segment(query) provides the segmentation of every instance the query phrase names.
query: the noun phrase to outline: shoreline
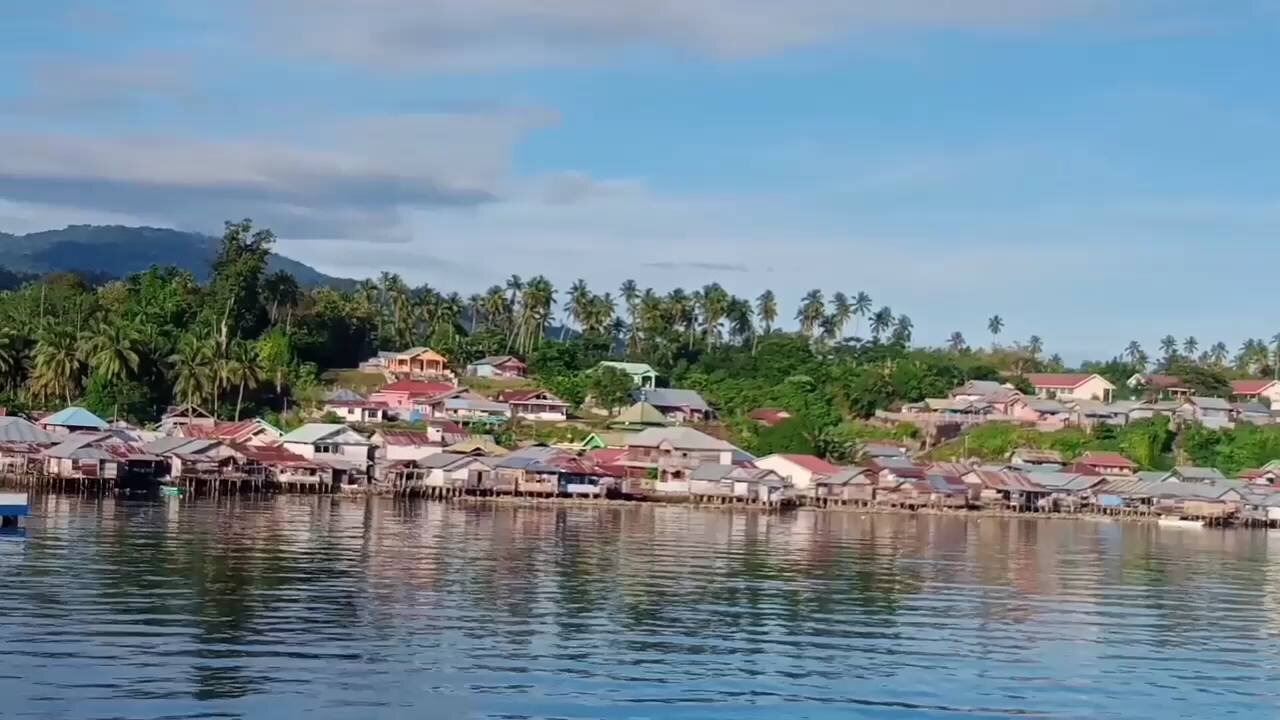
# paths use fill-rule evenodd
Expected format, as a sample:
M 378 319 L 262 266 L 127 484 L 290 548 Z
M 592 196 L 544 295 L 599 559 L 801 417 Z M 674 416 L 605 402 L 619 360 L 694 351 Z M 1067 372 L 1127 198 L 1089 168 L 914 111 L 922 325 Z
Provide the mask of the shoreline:
M 709 502 L 673 499 L 651 500 L 618 498 L 523 497 L 519 496 L 475 496 L 465 495 L 442 498 L 419 496 L 410 497 L 376 492 L 288 493 L 281 492 L 197 494 L 174 496 L 159 496 L 149 493 L 96 493 L 27 488 L 0 481 L 0 489 L 15 488 L 28 491 L 34 496 L 55 496 L 91 498 L 115 498 L 159 502 L 217 500 L 225 498 L 244 498 L 263 500 L 279 497 L 328 497 L 345 500 L 362 500 L 382 498 L 397 502 L 412 502 L 519 507 L 556 507 L 575 508 L 684 507 L 693 509 L 746 511 L 774 514 L 808 511 L 825 514 L 899 515 L 965 518 L 992 518 L 1131 523 L 1158 525 L 1163 516 L 1153 514 L 1124 514 L 1037 512 L 1018 512 L 993 508 L 962 509 L 923 507 L 915 508 L 869 505 L 822 506 L 805 504 L 770 506 L 755 504 Z M 1245 523 L 1226 527 L 1254 528 Z

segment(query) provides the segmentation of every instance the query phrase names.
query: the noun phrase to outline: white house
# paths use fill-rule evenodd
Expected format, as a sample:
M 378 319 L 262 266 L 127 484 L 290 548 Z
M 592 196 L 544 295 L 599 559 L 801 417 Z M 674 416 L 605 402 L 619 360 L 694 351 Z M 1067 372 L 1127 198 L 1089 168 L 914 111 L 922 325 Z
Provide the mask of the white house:
M 612 361 L 602 361 L 595 367 L 598 369 L 604 367 L 611 367 L 622 371 L 631 377 L 635 386 L 641 388 L 655 388 L 658 374 L 650 365 L 643 363 Z
M 511 416 L 527 420 L 564 422 L 567 418 L 569 404 L 547 390 L 536 390 L 505 391 L 498 396 L 500 401 L 508 404 Z
M 830 477 L 840 472 L 841 468 L 812 455 L 790 454 L 776 454 L 757 458 L 753 463 L 756 467 L 774 471 L 798 491 L 808 491 L 818 479 Z
M 309 423 L 283 436 L 281 443 L 284 448 L 309 460 L 320 458 L 331 458 L 345 460 L 359 467 L 365 467 L 370 462 L 373 448 L 372 443 L 362 435 L 341 424 Z
M 445 445 L 442 434 L 438 431 L 433 433 L 430 429 L 426 430 L 381 429 L 374 433 L 370 441 L 380 449 L 383 457 L 389 461 L 416 461 L 442 452 Z

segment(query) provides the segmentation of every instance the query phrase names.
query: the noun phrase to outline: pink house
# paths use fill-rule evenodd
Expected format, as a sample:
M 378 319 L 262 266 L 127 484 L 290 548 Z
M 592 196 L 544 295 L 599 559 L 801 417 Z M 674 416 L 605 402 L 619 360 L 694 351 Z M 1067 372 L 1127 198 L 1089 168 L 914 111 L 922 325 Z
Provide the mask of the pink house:
M 1271 407 L 1280 406 L 1280 381 L 1263 379 L 1232 380 L 1232 395 L 1239 401 L 1261 401 L 1264 397 Z
M 432 382 L 404 379 L 390 383 L 371 395 L 368 400 L 372 402 L 385 404 L 389 411 L 397 415 L 407 415 L 416 411 L 424 414 L 430 400 L 458 389 L 450 382 Z

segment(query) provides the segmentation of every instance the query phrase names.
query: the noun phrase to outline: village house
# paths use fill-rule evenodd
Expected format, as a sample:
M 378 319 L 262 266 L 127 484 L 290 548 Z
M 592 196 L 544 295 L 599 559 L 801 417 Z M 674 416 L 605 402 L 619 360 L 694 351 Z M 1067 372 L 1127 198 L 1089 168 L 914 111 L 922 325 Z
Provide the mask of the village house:
M 876 461 L 888 458 L 908 458 L 908 447 L 900 443 L 895 443 L 884 441 L 868 441 L 861 444 L 858 449 L 857 455 L 867 461 Z
M 447 369 L 447 359 L 443 356 L 427 347 L 415 347 L 404 351 L 396 353 L 385 359 L 386 370 L 392 374 L 400 377 L 430 379 L 435 378 L 442 378 L 453 379 L 453 374 Z
M 979 502 L 983 506 L 1024 512 L 1038 510 L 1042 501 L 1050 496 L 1051 491 L 1031 481 L 1027 475 L 1022 472 L 995 468 L 975 468 L 960 478 L 972 491 L 976 490 Z
M 816 504 L 821 506 L 854 504 L 871 505 L 876 499 L 876 474 L 872 469 L 863 467 L 846 467 L 831 476 L 815 476 L 809 498 Z
M 694 468 L 704 463 L 735 464 L 737 448 L 727 442 L 688 427 L 662 427 L 645 429 L 632 435 L 628 440 L 626 452 L 618 464 L 626 467 L 636 469 L 652 477 L 657 483 L 650 489 L 688 494 L 687 483 Z M 679 487 L 663 488 L 663 483 L 684 483 Z
M 525 496 L 555 496 L 559 491 L 560 469 L 550 463 L 558 452 L 550 448 L 526 448 L 501 457 L 486 458 L 484 462 L 489 468 L 488 480 L 491 484 L 490 490 L 498 494 L 513 494 Z
M 283 436 L 280 444 L 286 449 L 308 460 L 312 460 L 318 457 L 330 457 L 343 459 L 357 465 L 367 465 L 372 459 L 373 444 L 363 436 L 343 424 L 308 423 Z
M 612 361 L 602 361 L 595 368 L 611 367 L 622 371 L 632 378 L 633 384 L 638 388 L 655 388 L 658 374 L 650 365 L 643 363 Z
M 86 409 L 74 405 L 37 420 L 37 425 L 48 432 L 58 435 L 65 435 L 81 432 L 100 432 L 108 429 L 108 423 Z
M 774 454 L 757 458 L 753 463 L 756 467 L 774 471 L 802 495 L 808 495 L 817 479 L 832 476 L 840 472 L 841 468 L 812 455 L 796 454 Z
M 1023 474 L 1033 483 L 1048 490 L 1050 494 L 1048 500 L 1050 507 L 1044 508 L 1059 511 L 1079 511 L 1095 502 L 1093 492 L 1095 488 L 1106 482 L 1106 477 L 1098 475 L 1069 472 L 1039 471 L 1031 471 Z
M 1167 481 L 1174 480 L 1186 483 L 1218 483 L 1227 479 L 1220 471 L 1214 468 L 1193 466 L 1175 466 L 1165 479 Z
M 143 481 L 164 475 L 167 464 L 164 459 L 134 446 L 121 442 L 109 433 L 95 432 L 76 432 L 62 436 L 60 443 L 45 450 L 41 454 L 45 461 L 45 472 L 51 476 L 66 479 L 110 480 L 124 486 L 130 481 Z
M 1256 425 L 1266 425 L 1275 423 L 1275 417 L 1268 406 L 1252 402 L 1240 402 L 1232 404 L 1232 418 L 1235 422 Z
M 196 438 L 212 439 L 239 445 L 264 446 L 277 444 L 285 433 L 258 417 L 234 422 L 216 422 L 212 427 L 204 425 L 189 425 L 176 428 L 176 436 Z
M 523 378 L 527 375 L 527 365 L 514 356 L 503 355 L 501 356 L 489 356 L 469 364 L 465 371 L 467 376 L 481 378 Z
M 371 394 L 367 400 L 385 404 L 389 413 L 403 420 L 413 421 L 431 417 L 431 404 L 441 398 L 447 397 L 451 393 L 461 390 L 451 382 L 430 382 L 408 379 L 401 379 L 388 384 Z
M 660 410 L 645 402 L 638 402 L 631 406 L 609 421 L 608 426 L 615 429 L 632 430 L 642 430 L 648 427 L 662 427 L 670 424 L 667 418 Z
M 210 427 L 217 423 L 212 414 L 193 404 L 185 404 L 169 407 L 160 419 L 159 430 L 166 435 L 178 435 L 178 429 L 190 425 L 198 425 Z
M 1072 421 L 1072 410 L 1057 399 L 1031 398 L 1026 403 L 1026 413 L 1032 421 L 1036 423 L 1038 429 L 1050 431 L 1066 428 Z
M 1037 397 L 1048 399 L 1089 399 L 1110 402 L 1115 386 L 1100 375 L 1091 373 L 1033 373 L 1027 375 L 1027 379 L 1035 391 Z
M 167 475 L 174 480 L 209 480 L 236 473 L 236 466 L 240 456 L 234 449 L 221 441 L 177 436 L 165 436 L 141 445 L 143 451 L 163 458 L 169 465 Z
M 689 483 L 689 495 L 702 500 L 710 499 L 754 504 L 775 505 L 786 499 L 788 486 L 784 479 L 772 470 L 721 464 L 709 463 L 696 467 Z
M 1075 464 L 1083 466 L 1103 475 L 1131 475 L 1136 471 L 1138 466 L 1133 462 L 1122 455 L 1116 453 L 1096 452 L 1087 452 L 1077 460 Z
M 650 389 L 640 388 L 631 393 L 637 402 L 647 403 L 661 412 L 670 422 L 678 424 L 707 422 L 714 417 L 714 411 L 698 392 L 692 390 L 668 388 L 654 388 Z
M 1108 403 L 1096 400 L 1069 400 L 1065 402 L 1072 412 L 1072 422 L 1082 428 L 1089 429 L 1099 425 L 1123 426 L 1129 423 L 1132 410 L 1139 404 L 1132 401 L 1115 401 Z
M 1232 427 L 1232 405 L 1224 399 L 1212 397 L 1188 396 L 1182 400 L 1180 405 L 1175 412 L 1175 417 L 1184 422 L 1196 422 L 1213 429 L 1220 429 Z
M 0 416 L 0 473 L 23 473 L 37 470 L 42 463 L 39 454 L 59 441 L 60 437 L 46 431 L 23 418 L 11 416 Z
M 1270 407 L 1280 407 L 1280 382 L 1264 379 L 1248 379 L 1244 380 L 1235 380 L 1231 382 L 1232 399 L 1239 402 L 1259 402 Z
M 1157 417 L 1174 417 L 1180 406 L 1180 401 L 1145 401 L 1134 404 L 1130 409 L 1128 415 L 1129 422 L 1133 422 L 1150 419 Z
M 323 409 L 324 414 L 333 414 L 339 417 L 343 422 L 350 423 L 376 424 L 385 422 L 390 419 L 390 413 L 388 405 L 383 402 L 369 400 L 351 390 L 345 389 L 338 389 L 329 393 L 324 400 Z
M 1012 452 L 1009 459 L 1010 464 L 1026 466 L 1051 466 L 1055 468 L 1063 467 L 1064 459 L 1058 451 L 1030 448 L 1019 448 Z
M 507 403 L 493 401 L 473 393 L 466 393 L 444 399 L 442 403 L 443 416 L 455 422 L 465 424 L 483 424 L 492 425 L 504 423 L 511 418 L 511 408 Z M 440 412 L 433 408 L 432 417 L 438 417 Z
M 1192 389 L 1184 381 L 1177 377 L 1169 375 L 1137 373 L 1130 377 L 1125 385 L 1132 390 L 1139 391 L 1153 399 L 1166 399 L 1180 400 L 1191 395 Z
M 502 391 L 497 398 L 509 406 L 512 417 L 530 421 L 563 422 L 567 420 L 569 404 L 550 392 L 544 389 Z
M 445 445 L 443 433 L 428 430 L 380 429 L 371 436 L 370 441 L 376 449 L 375 453 L 382 459 L 388 461 L 414 461 L 443 452 Z

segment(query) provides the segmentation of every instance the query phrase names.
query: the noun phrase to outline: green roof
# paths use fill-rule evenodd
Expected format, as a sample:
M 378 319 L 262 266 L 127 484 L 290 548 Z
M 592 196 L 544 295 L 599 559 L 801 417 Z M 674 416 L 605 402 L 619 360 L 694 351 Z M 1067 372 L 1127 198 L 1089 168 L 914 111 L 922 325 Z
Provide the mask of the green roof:
M 669 424 L 665 416 L 654 406 L 645 402 L 638 402 L 625 410 L 609 423 L 613 426 L 664 426 Z

